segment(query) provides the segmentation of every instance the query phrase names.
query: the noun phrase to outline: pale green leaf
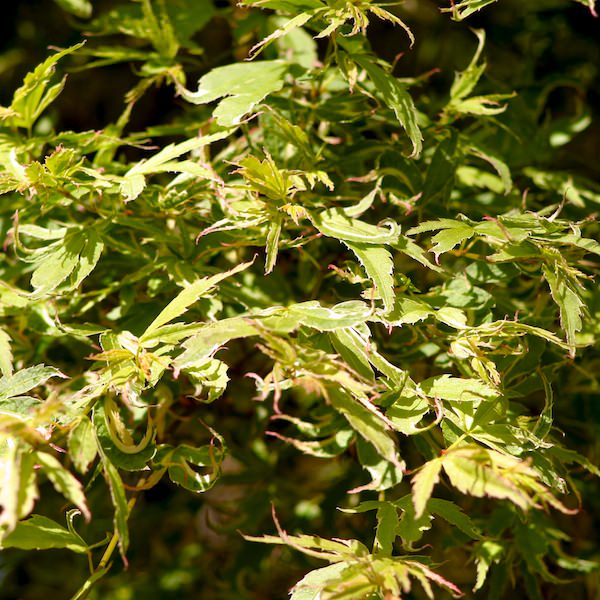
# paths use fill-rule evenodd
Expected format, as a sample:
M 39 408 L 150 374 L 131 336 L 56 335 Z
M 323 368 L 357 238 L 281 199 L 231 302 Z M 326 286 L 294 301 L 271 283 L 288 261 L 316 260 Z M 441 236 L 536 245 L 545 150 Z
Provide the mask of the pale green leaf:
M 48 58 L 31 72 L 26 75 L 22 86 L 15 93 L 9 110 L 17 116 L 9 118 L 9 122 L 19 127 L 30 128 L 49 104 L 57 97 L 64 85 L 64 80 L 60 83 L 47 88 L 54 75 L 56 64 L 61 58 L 78 50 L 83 46 L 82 42 L 55 53 Z
M 12 375 L 0 378 L 0 402 L 11 397 L 19 396 L 43 384 L 49 379 L 53 377 L 64 377 L 60 371 L 53 367 L 47 367 L 43 365 L 39 365 L 18 371 Z
M 335 208 L 326 210 L 316 214 L 312 214 L 311 219 L 316 228 L 323 234 L 346 242 L 350 242 L 366 244 L 379 244 L 392 243 L 397 240 L 399 233 L 399 228 L 397 224 L 390 222 L 388 227 L 376 226 L 367 223 L 357 219 L 350 218 L 342 208 Z
M 214 69 L 200 79 L 196 93 L 179 86 L 178 90 L 184 99 L 194 104 L 204 104 L 223 98 L 213 113 L 219 125 L 229 127 L 240 124 L 245 116 L 253 110 L 267 96 L 283 88 L 285 76 L 289 69 L 289 63 L 279 60 L 245 63 L 236 63 Z
M 4 329 L 0 328 L 0 371 L 4 377 L 10 377 L 13 372 L 13 357 L 11 347 L 11 338 L 9 335 Z
M 222 273 L 200 279 L 186 286 L 159 314 L 152 322 L 140 338 L 140 344 L 148 340 L 158 329 L 186 312 L 191 305 L 195 303 L 202 297 L 209 292 L 219 283 L 223 280 L 244 270 L 253 264 L 253 260 L 249 262 L 242 263 L 231 269 Z
M 322 568 L 311 571 L 298 582 L 291 591 L 291 595 L 290 600 L 319 600 L 321 596 L 321 592 L 327 585 L 330 581 L 338 578 L 343 570 L 347 568 L 346 562 L 337 562 Z
M 282 215 L 278 214 L 275 218 L 270 221 L 266 242 L 265 274 L 271 273 L 276 263 L 279 246 L 279 241 L 281 233 L 283 220 Z
M 144 175 L 140 173 L 131 173 L 125 175 L 120 185 L 120 190 L 126 202 L 136 199 L 142 192 L 145 188 L 146 182 Z
M 194 335 L 183 343 L 185 350 L 174 362 L 174 367 L 184 369 L 201 363 L 211 356 L 219 347 L 231 340 L 253 336 L 258 334 L 259 330 L 248 320 L 241 317 L 232 317 L 232 318 L 206 324 Z
M 132 201 L 140 195 L 146 186 L 145 176 L 166 171 L 171 172 L 190 172 L 195 175 L 208 178 L 214 178 L 210 172 L 186 160 L 181 163 L 173 162 L 180 156 L 208 145 L 216 141 L 226 138 L 231 134 L 231 130 L 225 129 L 213 134 L 192 138 L 176 144 L 170 144 L 148 159 L 143 159 L 131 167 L 123 177 L 120 184 L 120 190 L 126 201 Z
M 322 306 L 318 301 L 310 301 L 302 303 L 294 304 L 287 308 L 286 312 L 294 318 L 300 324 L 322 331 L 331 331 L 345 327 L 352 327 L 365 322 L 371 314 L 371 309 L 365 302 L 359 301 L 349 301 L 338 304 L 330 308 Z
M 80 419 L 77 425 L 70 431 L 68 441 L 69 456 L 70 456 L 76 469 L 81 473 L 86 473 L 97 454 L 97 444 L 93 426 L 89 418 L 84 415 Z
M 85 233 L 85 242 L 79 256 L 79 260 L 73 272 L 73 278 L 72 287 L 75 288 L 79 287 L 83 280 L 92 272 L 99 260 L 104 247 L 104 243 L 94 228 L 89 228 Z
M 478 497 L 488 496 L 500 499 L 507 499 L 511 501 L 522 509 L 527 510 L 533 503 L 526 493 L 522 490 L 500 470 L 496 468 L 490 460 L 490 452 L 477 448 L 466 448 L 450 452 L 443 457 L 443 468 L 453 486 L 463 493 Z M 516 459 L 510 459 L 515 468 L 521 462 Z
M 573 286 L 560 271 L 555 271 L 544 264 L 543 269 L 544 276 L 549 285 L 552 296 L 559 309 L 560 313 L 561 326 L 565 332 L 570 349 L 571 356 L 575 356 L 576 333 L 582 329 L 583 323 L 582 318 L 585 313 L 586 306 L 582 299 Z
M 91 516 L 83 490 L 81 483 L 66 469 L 61 464 L 56 458 L 46 452 L 35 452 L 36 461 L 42 466 L 43 471 L 51 482 L 56 490 L 77 507 L 89 522 Z
M 442 465 L 441 459 L 434 459 L 424 464 L 413 477 L 412 497 L 416 516 L 418 519 L 424 512 L 435 485 L 439 480 L 439 476 Z
M 452 11 L 454 19 L 462 20 L 485 7 L 497 1 L 498 0 L 464 0 L 453 5 L 452 8 L 441 9 L 445 11 Z
M 14 440 L 9 440 L 4 450 L 0 456 L 0 480 L 2 484 L 0 487 L 0 540 L 5 533 L 12 531 L 15 528 L 20 514 L 19 495 L 21 483 L 21 459 L 22 453 Z
M 293 32 L 308 22 L 314 15 L 316 11 L 312 11 L 304 12 L 304 11 L 284 22 L 272 33 L 253 46 L 250 50 L 249 57 L 253 58 L 261 52 L 262 50 L 275 41 Z
M 475 546 L 475 557 L 477 573 L 475 585 L 472 591 L 477 591 L 481 589 L 484 584 L 491 565 L 498 562 L 501 558 L 505 550 L 504 545 L 492 540 L 485 540 Z
M 39 262 L 36 262 L 36 267 L 31 279 L 31 284 L 34 289 L 33 296 L 37 298 L 45 295 L 51 292 L 70 276 L 76 268 L 79 262 L 79 256 L 85 245 L 85 240 L 83 235 L 77 233 L 65 237 L 63 243 L 57 243 L 43 253 Z
M 380 246 L 371 246 L 364 243 L 349 242 L 344 239 L 344 244 L 354 253 L 365 270 L 368 276 L 373 282 L 383 302 L 386 314 L 394 308 L 395 295 L 394 292 L 393 259 L 389 251 Z
M 435 312 L 435 316 L 437 320 L 446 324 L 456 329 L 462 329 L 466 327 L 467 319 L 467 315 L 461 310 L 457 308 L 446 306 L 444 306 Z
M 478 379 L 470 379 L 453 377 L 447 374 L 430 378 L 420 383 L 421 390 L 429 397 L 455 402 L 475 402 L 482 399 L 490 400 L 498 397 L 500 392 L 486 383 Z
M 33 509 L 35 503 L 39 497 L 39 492 L 37 484 L 37 471 L 34 453 L 24 452 L 20 458 L 19 482 L 17 498 L 18 514 L 18 518 L 23 518 L 29 515 Z

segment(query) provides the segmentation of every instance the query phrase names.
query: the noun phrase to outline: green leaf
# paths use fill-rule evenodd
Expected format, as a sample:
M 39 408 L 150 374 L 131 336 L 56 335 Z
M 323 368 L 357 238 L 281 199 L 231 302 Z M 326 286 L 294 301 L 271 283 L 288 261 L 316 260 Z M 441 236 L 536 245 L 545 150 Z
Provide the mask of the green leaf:
M 582 329 L 583 323 L 582 318 L 585 313 L 586 306 L 573 284 L 569 282 L 563 273 L 559 270 L 553 270 L 549 267 L 545 265 L 542 267 L 545 278 L 549 285 L 552 296 L 560 311 L 560 315 L 561 325 L 566 334 L 567 341 L 570 347 L 570 355 L 575 356 L 576 333 Z
M 271 222 L 269 226 L 266 243 L 265 275 L 271 273 L 276 263 L 283 220 L 282 215 L 278 214 Z
M 434 253 L 437 262 L 440 255 L 451 250 L 466 240 L 473 236 L 474 232 L 473 228 L 469 225 L 457 222 L 457 223 L 454 227 L 443 229 L 433 237 L 431 241 L 435 244 L 430 251 Z
M 397 241 L 396 241 L 391 244 L 393 248 L 406 255 L 428 268 L 434 271 L 440 272 L 443 271 L 439 266 L 434 264 L 428 257 L 425 250 L 411 240 L 407 236 L 400 235 Z
M 404 296 L 398 296 L 395 298 L 393 310 L 386 315 L 386 322 L 394 326 L 400 326 L 404 324 L 415 324 L 426 319 L 431 315 L 435 314 L 435 311 L 426 303 L 417 299 Z
M 511 472 L 496 468 L 492 457 L 500 457 L 498 455 L 477 447 L 467 447 L 454 450 L 444 455 L 442 461 L 444 470 L 453 486 L 463 493 L 478 497 L 488 496 L 500 499 L 507 499 L 511 501 L 525 511 L 532 505 L 532 501 L 524 491 L 510 478 Z M 513 469 L 524 468 L 517 459 L 503 457 L 503 462 L 509 463 Z
M 333 407 L 345 417 L 354 430 L 362 436 L 365 440 L 373 445 L 382 458 L 393 464 L 402 468 L 403 462 L 399 459 L 394 441 L 390 435 L 387 424 L 377 412 L 368 409 L 362 404 L 353 398 L 344 390 L 331 387 L 328 390 L 328 397 Z
M 71 276 L 71 280 L 66 289 L 77 288 L 95 267 L 103 250 L 104 244 L 96 230 L 90 228 L 86 231 L 82 229 L 73 227 L 70 231 L 65 230 L 60 239 L 44 248 L 35 251 L 27 260 L 36 264 L 31 280 L 31 284 L 34 290 L 31 296 L 35 299 L 46 296 Z M 26 234 L 34 233 L 33 229 L 27 229 Z
M 369 484 L 362 485 L 352 491 L 354 494 L 360 491 L 373 490 L 382 491 L 393 488 L 402 481 L 404 472 L 404 464 L 401 460 L 400 465 L 394 464 L 383 458 L 374 446 L 361 437 L 356 438 L 356 447 L 358 451 L 358 458 L 361 465 L 368 472 L 372 480 Z
M 83 46 L 83 42 L 57 52 L 48 58 L 25 77 L 23 85 L 15 92 L 9 111 L 14 115 L 8 118 L 8 123 L 19 127 L 30 128 L 48 106 L 60 93 L 64 86 L 65 80 L 48 88 L 48 86 L 54 75 L 56 63 L 63 57 L 76 51 Z
M 142 449 L 136 452 L 125 452 L 117 446 L 108 426 L 107 421 L 106 410 L 104 404 L 110 399 L 106 398 L 104 402 L 100 402 L 94 407 L 93 416 L 93 423 L 99 448 L 102 455 L 116 467 L 129 471 L 139 471 L 144 469 L 156 453 L 156 446 L 151 442 L 142 444 Z
M 430 512 L 441 517 L 446 521 L 473 539 L 482 539 L 481 531 L 474 524 L 470 517 L 465 513 L 461 509 L 456 503 L 436 498 L 431 498 L 428 503 L 427 507 Z
M 498 0 L 463 0 L 462 2 L 456 3 L 451 7 L 453 8 L 441 9 L 444 11 L 452 11 L 453 17 L 457 20 L 462 20 L 485 7 L 497 1 Z
M 413 101 L 405 85 L 389 73 L 380 68 L 370 57 L 353 55 L 352 59 L 366 71 L 374 86 L 375 95 L 381 99 L 388 107 L 392 109 L 397 119 L 407 133 L 412 144 L 413 150 L 411 156 L 418 157 L 422 149 L 422 135 L 418 123 L 418 114 Z
M 290 600 L 319 600 L 323 589 L 330 581 L 338 578 L 343 570 L 347 568 L 347 564 L 343 562 L 334 563 L 322 568 L 313 570 L 306 575 L 295 585 L 291 591 L 291 595 Z
M 394 307 L 395 296 L 394 291 L 393 264 L 393 260 L 389 251 L 382 247 L 376 247 L 361 243 L 350 243 L 344 239 L 344 244 L 354 253 L 365 270 L 368 276 L 373 282 L 383 302 L 386 313 L 391 311 Z
M 475 53 L 467 69 L 457 74 L 451 88 L 450 95 L 451 101 L 461 100 L 469 95 L 473 90 L 478 82 L 486 67 L 485 63 L 478 65 L 478 62 L 485 44 L 485 30 L 472 30 L 478 38 L 478 45 Z
M 0 490 L 0 539 L 15 528 L 20 517 L 27 516 L 23 514 L 23 500 L 27 495 L 22 491 L 27 485 L 28 475 L 33 473 L 33 465 L 29 463 L 29 468 L 25 478 L 23 476 L 23 463 L 25 459 L 20 447 L 14 443 L 8 443 L 0 456 L 0 476 L 2 483 Z M 29 511 L 33 507 L 29 506 Z
M 444 375 L 433 377 L 421 382 L 420 386 L 422 391 L 429 397 L 455 402 L 473 402 L 483 399 L 490 400 L 496 398 L 500 395 L 499 391 L 493 388 L 489 385 L 478 379 L 472 379 L 458 378 L 445 374 Z
M 415 514 L 417 518 L 421 517 L 424 513 L 435 485 L 439 480 L 439 476 L 442 465 L 441 459 L 434 459 L 424 464 L 413 477 L 412 497 L 415 510 Z
M 221 346 L 231 340 L 258 335 L 259 331 L 249 320 L 241 317 L 232 317 L 232 318 L 202 325 L 197 333 L 184 342 L 185 351 L 175 359 L 174 364 L 176 368 L 185 369 L 202 363 L 207 359 Z M 152 339 L 148 336 L 147 343 Z
M 332 435 L 319 440 L 311 440 L 307 441 L 289 437 L 270 431 L 266 433 L 277 438 L 286 443 L 290 444 L 301 452 L 308 455 L 320 458 L 332 458 L 341 454 L 346 451 L 355 437 L 354 430 L 348 427 L 340 429 Z
M 79 287 L 82 282 L 93 270 L 97 265 L 105 245 L 95 229 L 89 228 L 86 232 L 86 238 L 82 249 L 79 255 L 79 260 L 73 272 L 73 280 L 71 287 L 75 288 Z
M 222 273 L 200 279 L 186 286 L 159 314 L 152 322 L 140 338 L 140 343 L 144 343 L 163 326 L 186 312 L 191 305 L 195 303 L 202 297 L 212 290 L 216 285 L 225 279 L 246 269 L 253 264 L 253 260 L 249 262 L 242 263 L 231 269 Z
M 9 398 L 21 395 L 43 384 L 49 379 L 53 377 L 65 377 L 57 368 L 38 365 L 18 371 L 12 375 L 0 377 L 0 406 L 3 401 Z
M 411 389 L 409 389 L 409 385 L 404 385 L 401 394 L 392 391 L 391 396 L 395 399 L 386 411 L 386 415 L 393 425 L 395 430 L 407 435 L 415 435 L 421 433 L 432 425 L 426 425 L 420 429 L 418 425 L 432 408 L 428 400 Z M 439 416 L 436 421 L 440 420 L 442 416 Z
M 356 540 L 347 540 L 341 539 L 335 540 L 331 540 L 317 536 L 301 535 L 288 535 L 283 532 L 284 535 L 278 536 L 266 535 L 259 537 L 244 535 L 243 537 L 247 540 L 261 543 L 283 545 L 287 545 L 308 555 L 317 557 L 324 560 L 335 561 L 339 561 L 345 558 L 364 556 L 368 555 L 368 550 L 364 545 Z
M 41 466 L 44 472 L 53 485 L 56 490 L 77 507 L 89 522 L 91 516 L 81 483 L 66 469 L 64 468 L 58 460 L 48 453 L 38 451 L 35 454 L 35 459 Z
M 316 228 L 323 234 L 343 241 L 364 244 L 377 244 L 392 243 L 397 240 L 399 233 L 399 226 L 394 222 L 388 221 L 389 227 L 374 226 L 357 219 L 350 218 L 343 209 L 333 208 L 312 215 L 311 219 Z
M 304 12 L 304 11 L 288 20 L 281 22 L 281 25 L 272 33 L 253 46 L 250 50 L 249 55 L 250 58 L 254 58 L 264 49 L 269 45 L 280 38 L 295 32 L 310 20 L 314 16 L 315 11 Z
M 31 285 L 34 289 L 33 296 L 37 298 L 46 295 L 52 291 L 68 278 L 78 265 L 80 252 L 82 251 L 85 243 L 83 236 L 79 235 L 72 235 L 65 239 L 64 244 L 60 243 L 53 246 L 51 250 L 45 252 L 37 264 L 31 280 Z
M 49 518 L 38 515 L 32 515 L 31 517 L 18 523 L 15 529 L 0 542 L 0 548 L 18 548 L 24 550 L 43 550 L 57 548 L 65 548 L 77 553 L 87 553 L 87 547 L 79 537 Z
M 501 558 L 505 550 L 504 546 L 501 544 L 492 540 L 485 540 L 475 546 L 475 557 L 477 569 L 477 573 L 476 582 L 473 591 L 479 591 L 483 586 L 492 563 L 497 563 Z
M 184 99 L 194 104 L 205 104 L 223 98 L 213 113 L 218 124 L 224 127 L 239 125 L 247 114 L 254 110 L 257 105 L 269 95 L 280 90 L 284 84 L 285 77 L 289 69 L 288 63 L 280 60 L 245 63 L 236 63 L 213 69 L 199 80 L 197 92 L 192 92 L 182 87 L 177 88 Z
M 161 468 L 166 468 L 172 481 L 190 491 L 197 493 L 205 492 L 213 486 L 220 476 L 220 468 L 226 451 L 211 444 L 197 448 L 186 445 L 181 445 L 175 448 L 166 445 L 159 447 L 154 463 Z M 211 468 L 210 472 L 203 472 L 207 468 Z
M 484 96 L 474 96 L 451 105 L 451 108 L 454 112 L 471 115 L 486 116 L 494 116 L 502 113 L 507 109 L 507 105 L 499 103 L 502 101 L 512 98 L 516 94 L 491 94 Z
M 91 3 L 87 0 L 54 0 L 61 8 L 77 17 L 84 19 L 90 18 L 92 15 L 93 8 Z
M 0 328 L 0 371 L 3 377 L 10 377 L 13 372 L 13 357 L 11 347 L 11 339 L 8 333 L 5 332 L 4 329 Z
M 414 550 L 414 544 L 420 540 L 423 536 L 423 532 L 428 531 L 431 527 L 432 517 L 429 512 L 425 512 L 421 515 L 417 517 L 414 506 L 409 497 L 406 497 L 393 503 L 404 512 L 397 528 L 397 535 L 401 537 L 403 547 L 408 550 Z
M 397 535 L 396 533 L 399 522 L 398 514 L 396 509 L 391 503 L 382 503 L 377 510 L 377 524 L 374 551 L 390 557 L 393 552 L 393 544 Z
M 75 467 L 80 473 L 86 473 L 89 467 L 96 457 L 98 449 L 94 429 L 90 419 L 86 416 L 82 416 L 76 426 L 69 432 L 68 445 L 69 455 L 72 460 Z
M 490 164 L 496 171 L 504 188 L 504 193 L 507 194 L 512 190 L 512 180 L 510 170 L 507 164 L 501 159 L 487 149 L 483 150 L 482 148 L 472 145 L 470 149 L 473 154 Z
M 183 172 L 190 171 L 190 165 L 193 165 L 192 174 L 209 179 L 215 179 L 213 173 L 189 161 L 179 162 L 174 161 L 179 157 L 190 152 L 206 146 L 216 141 L 222 140 L 230 135 L 232 130 L 227 129 L 208 135 L 192 138 L 177 144 L 170 144 L 148 159 L 144 159 L 132 166 L 123 177 L 120 186 L 120 190 L 126 202 L 136 199 L 142 192 L 146 185 L 145 176 L 163 172 Z
M 349 327 L 353 327 L 365 322 L 371 314 L 370 306 L 361 301 L 355 300 L 341 303 L 330 308 L 324 307 L 317 301 L 309 301 L 292 305 L 285 310 L 297 323 L 322 331 L 332 331 L 340 328 Z
M 129 545 L 129 531 L 128 527 L 129 509 L 123 483 L 117 469 L 109 459 L 101 452 L 104 475 L 108 484 L 109 489 L 114 510 L 114 529 L 118 536 L 118 542 L 121 555 L 125 558 Z
M 367 351 L 369 343 L 368 339 L 364 340 L 354 328 L 337 328 L 329 334 L 334 347 L 344 360 L 355 372 L 368 379 L 373 380 L 374 376 L 370 363 Z
M 143 174 L 139 173 L 126 173 L 120 185 L 120 190 L 126 202 L 134 200 L 142 193 L 146 186 L 146 180 Z

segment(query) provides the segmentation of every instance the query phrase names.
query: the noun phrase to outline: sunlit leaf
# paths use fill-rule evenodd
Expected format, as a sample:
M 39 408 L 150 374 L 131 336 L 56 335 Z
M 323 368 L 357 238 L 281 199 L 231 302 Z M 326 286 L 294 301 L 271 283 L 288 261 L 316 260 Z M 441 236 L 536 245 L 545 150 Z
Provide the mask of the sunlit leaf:
M 29 518 L 19 522 L 14 530 L 0 542 L 0 548 L 18 548 L 24 550 L 43 550 L 55 548 L 65 548 L 77 553 L 87 553 L 87 547 L 79 537 L 49 518 L 39 515 L 33 515 Z

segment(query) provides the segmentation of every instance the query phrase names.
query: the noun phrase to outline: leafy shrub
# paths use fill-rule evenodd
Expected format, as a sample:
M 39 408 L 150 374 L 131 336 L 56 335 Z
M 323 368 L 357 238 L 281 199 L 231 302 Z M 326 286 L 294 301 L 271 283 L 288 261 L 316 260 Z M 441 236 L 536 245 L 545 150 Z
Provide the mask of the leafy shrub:
M 291 585 L 293 600 L 460 596 L 472 589 L 476 597 L 562 597 L 565 581 L 578 598 L 598 593 L 593 535 L 596 483 L 599 315 L 597 212 L 600 190 L 588 168 L 565 158 L 593 119 L 584 94 L 594 83 L 594 61 L 564 15 L 586 20 L 585 7 L 565 2 L 501 3 L 480 14 L 493 0 L 464 0 L 433 14 L 411 3 L 398 7 L 361 0 L 244 0 L 236 8 L 201 0 L 121 2 L 95 8 L 86 0 L 57 1 L 91 39 L 49 53 L 0 110 L 0 180 L 3 238 L 0 347 L 1 571 L 6 596 L 38 598 L 53 590 L 62 597 L 283 598 Z M 111 96 L 129 67 L 137 78 L 118 117 L 97 128 L 63 128 L 70 82 L 56 73 L 72 66 L 82 98 L 96 77 Z M 534 43 L 556 33 L 583 51 L 572 70 L 538 72 L 543 53 Z M 469 30 L 461 21 L 479 19 L 491 36 L 510 13 L 523 18 L 512 26 L 521 61 L 499 46 L 486 52 L 486 29 Z M 384 59 L 391 33 L 401 35 L 406 57 Z M 425 71 L 416 51 L 440 57 L 444 72 Z M 441 58 L 442 39 L 461 42 Z M 427 37 L 428 19 L 435 19 L 441 35 Z M 147 98 L 160 103 L 161 111 L 148 111 Z

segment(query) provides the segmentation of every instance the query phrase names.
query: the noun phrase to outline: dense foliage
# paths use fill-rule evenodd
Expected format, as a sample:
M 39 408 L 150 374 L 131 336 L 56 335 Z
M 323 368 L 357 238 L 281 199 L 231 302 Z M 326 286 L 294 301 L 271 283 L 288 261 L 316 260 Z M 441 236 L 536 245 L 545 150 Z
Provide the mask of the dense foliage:
M 598 131 L 594 115 L 600 47 L 593 0 L 464 0 L 457 2 L 374 3 L 368 0 L 242 0 L 238 5 L 208 0 L 150 0 L 132 1 L 44 0 L 15 8 L 13 45 L 0 56 L 4 94 L 0 111 L 0 223 L 5 248 L 0 260 L 0 597 L 5 598 L 285 598 L 290 588 L 293 600 L 477 597 L 582 598 L 598 597 L 598 418 L 600 317 L 597 156 Z

